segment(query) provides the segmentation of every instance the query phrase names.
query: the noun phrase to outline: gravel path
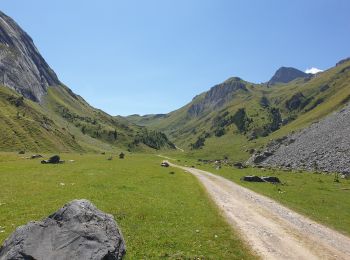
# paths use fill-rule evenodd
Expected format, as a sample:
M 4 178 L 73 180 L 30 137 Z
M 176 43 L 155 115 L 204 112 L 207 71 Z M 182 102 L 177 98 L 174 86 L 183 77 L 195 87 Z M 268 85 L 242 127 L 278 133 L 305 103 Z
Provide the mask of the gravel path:
M 202 183 L 229 223 L 242 234 L 243 238 L 252 248 L 259 255 L 264 259 L 350 259 L 350 238 L 343 235 L 331 229 L 317 223 L 295 212 L 264 196 L 258 194 L 252 191 L 221 177 L 202 170 L 180 166 L 170 163 L 171 166 L 180 168 L 196 176 Z

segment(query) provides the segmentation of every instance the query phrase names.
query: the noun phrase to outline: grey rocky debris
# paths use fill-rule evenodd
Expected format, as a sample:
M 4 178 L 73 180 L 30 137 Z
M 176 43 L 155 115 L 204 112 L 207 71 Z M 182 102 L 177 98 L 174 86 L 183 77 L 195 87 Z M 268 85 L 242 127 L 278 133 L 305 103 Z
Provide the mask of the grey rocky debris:
M 47 88 L 50 86 L 56 86 L 61 84 L 54 71 L 49 66 L 38 51 L 31 38 L 25 31 L 23 31 L 15 21 L 0 11 L 0 85 L 3 85 L 15 90 L 25 97 L 35 101 L 41 101 L 43 97 L 47 92 Z
M 256 153 L 248 160 L 247 164 L 258 165 L 265 167 L 277 167 L 293 169 L 303 169 L 309 171 L 332 172 L 337 172 L 346 175 L 350 174 L 350 120 L 350 107 L 348 104 L 345 108 L 330 115 L 321 121 L 317 122 L 302 130 L 271 142 L 264 150 Z
M 63 259 L 100 259 L 117 260 L 122 259 L 126 251 L 125 243 L 122 234 L 112 216 L 97 209 L 92 203 L 83 199 L 70 202 L 53 214 L 41 221 L 31 222 L 24 226 L 18 227 L 14 233 L 6 240 L 0 250 L 0 259 L 34 259 L 38 260 Z

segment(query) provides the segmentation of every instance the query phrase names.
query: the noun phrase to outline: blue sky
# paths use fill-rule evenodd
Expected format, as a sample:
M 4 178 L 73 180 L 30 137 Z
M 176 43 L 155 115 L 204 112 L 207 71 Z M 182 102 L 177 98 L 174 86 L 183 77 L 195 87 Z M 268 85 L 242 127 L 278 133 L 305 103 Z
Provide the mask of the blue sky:
M 350 56 L 350 22 L 349 17 L 350 1 L 346 0 L 161 0 L 131 0 L 127 1 L 107 0 L 94 1 L 70 0 L 51 1 L 43 0 L 1 0 L 1 10 L 16 20 L 32 37 L 39 50 L 64 83 L 94 106 L 100 108 L 113 115 L 165 113 L 183 106 L 196 95 L 232 76 L 238 76 L 248 81 L 257 82 L 266 82 L 280 66 L 292 66 L 302 70 L 312 67 L 326 69 L 334 65 L 340 59 Z

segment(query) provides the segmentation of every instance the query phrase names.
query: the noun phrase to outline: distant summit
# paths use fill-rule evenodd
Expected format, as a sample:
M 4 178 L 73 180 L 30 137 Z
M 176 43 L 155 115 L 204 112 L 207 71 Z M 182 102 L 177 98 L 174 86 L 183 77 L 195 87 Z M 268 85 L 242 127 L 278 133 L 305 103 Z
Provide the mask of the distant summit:
M 272 78 L 268 81 L 268 85 L 273 85 L 279 83 L 288 83 L 298 78 L 304 78 L 309 76 L 310 75 L 306 73 L 297 69 L 290 67 L 282 67 L 278 69 Z

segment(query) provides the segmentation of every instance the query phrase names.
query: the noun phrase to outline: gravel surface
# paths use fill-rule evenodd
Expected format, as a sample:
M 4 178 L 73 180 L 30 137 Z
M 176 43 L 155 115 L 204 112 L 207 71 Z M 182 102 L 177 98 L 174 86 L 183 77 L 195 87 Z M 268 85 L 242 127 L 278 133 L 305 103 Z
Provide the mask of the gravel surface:
M 350 174 L 350 121 L 350 106 L 348 106 L 340 111 L 332 114 L 320 122 L 316 123 L 301 131 L 290 135 L 282 139 L 276 140 L 269 144 L 264 152 L 256 154 L 247 162 L 251 164 L 257 164 L 265 166 L 280 167 L 296 169 L 303 169 L 311 171 L 336 172 L 343 173 L 345 176 Z
M 266 197 L 249 190 L 222 177 L 197 169 L 179 166 L 170 163 L 171 166 L 180 168 L 196 176 L 204 186 L 209 194 L 229 223 L 234 229 L 239 230 L 243 238 L 261 258 L 266 259 L 350 259 L 350 238 L 343 235 L 331 229 L 317 223 L 295 212 Z

